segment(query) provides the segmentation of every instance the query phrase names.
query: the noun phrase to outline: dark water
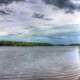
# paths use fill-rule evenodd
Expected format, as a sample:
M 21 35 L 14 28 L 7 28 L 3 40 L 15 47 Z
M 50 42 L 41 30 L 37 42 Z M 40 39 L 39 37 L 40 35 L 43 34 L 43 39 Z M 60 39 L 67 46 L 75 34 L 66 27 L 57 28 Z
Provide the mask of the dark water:
M 79 51 L 78 47 L 65 47 L 67 48 L 63 47 L 0 47 L 0 80 L 6 80 L 4 79 L 9 80 L 77 80 L 79 78 L 80 66 Z

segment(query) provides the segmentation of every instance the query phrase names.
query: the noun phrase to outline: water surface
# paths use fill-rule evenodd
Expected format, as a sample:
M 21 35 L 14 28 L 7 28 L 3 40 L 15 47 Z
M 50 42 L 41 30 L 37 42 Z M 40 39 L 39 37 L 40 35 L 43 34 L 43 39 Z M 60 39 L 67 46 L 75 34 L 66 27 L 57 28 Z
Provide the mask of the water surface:
M 59 80 L 61 79 L 66 80 L 76 80 L 75 78 L 79 76 L 79 72 L 80 62 L 79 51 L 77 47 L 73 47 L 67 46 L 66 48 L 64 47 L 60 47 L 56 46 L 58 47 L 0 47 L 0 78 L 9 78 L 11 80 L 12 78 L 16 79 L 14 78 L 26 77 L 30 79 L 35 80 L 37 79 L 38 80 L 37 78 L 43 78 L 43 77 L 47 79 L 48 78 L 53 78 L 48 80 L 53 80 L 51 79 Z

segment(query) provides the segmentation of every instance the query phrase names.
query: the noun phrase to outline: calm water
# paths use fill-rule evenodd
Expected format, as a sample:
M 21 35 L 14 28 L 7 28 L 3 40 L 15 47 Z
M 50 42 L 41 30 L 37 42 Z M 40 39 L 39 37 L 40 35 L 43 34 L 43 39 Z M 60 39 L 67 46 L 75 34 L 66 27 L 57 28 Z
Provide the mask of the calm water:
M 15 79 L 18 80 L 54 80 L 52 79 L 57 80 L 77 80 L 76 78 L 80 77 L 79 76 L 80 66 L 79 51 L 77 47 L 65 47 L 67 48 L 63 47 L 0 47 L 0 78 L 3 80 L 7 79 L 8 80 L 10 79 L 15 80 Z M 21 78 L 25 77 L 24 78 L 26 79 L 19 79 Z M 5 79 L 2 79 L 3 78 Z

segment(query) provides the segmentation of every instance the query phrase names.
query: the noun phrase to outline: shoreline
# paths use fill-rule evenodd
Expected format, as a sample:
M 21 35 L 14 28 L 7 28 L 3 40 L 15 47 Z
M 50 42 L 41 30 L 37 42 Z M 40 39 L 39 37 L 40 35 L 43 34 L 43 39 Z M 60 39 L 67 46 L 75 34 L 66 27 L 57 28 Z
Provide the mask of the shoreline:
M 76 43 L 72 44 L 53 44 L 47 43 L 35 42 L 28 42 L 16 41 L 0 41 L 0 46 L 23 46 L 27 47 L 31 46 L 29 47 L 38 46 L 80 46 L 80 44 L 74 44 Z

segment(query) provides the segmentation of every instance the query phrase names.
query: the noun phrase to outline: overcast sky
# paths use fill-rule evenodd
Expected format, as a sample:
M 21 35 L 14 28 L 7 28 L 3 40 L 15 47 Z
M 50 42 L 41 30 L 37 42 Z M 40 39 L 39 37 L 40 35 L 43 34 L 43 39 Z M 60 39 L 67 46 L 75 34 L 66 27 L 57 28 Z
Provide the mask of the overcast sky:
M 55 34 L 67 32 L 71 32 L 71 31 L 73 32 L 80 31 L 80 25 L 79 27 L 80 23 L 80 0 L 23 0 L 25 1 L 21 0 L 0 0 L 0 36 L 5 36 L 10 35 L 8 36 L 12 35 L 12 36 L 14 35 L 18 37 L 24 37 L 30 40 L 32 38 L 30 37 L 39 36 L 45 36 Z M 45 40 L 49 38 L 44 37 L 39 37 L 40 39 L 43 38 L 42 40 Z M 78 26 L 75 26 L 76 25 Z

